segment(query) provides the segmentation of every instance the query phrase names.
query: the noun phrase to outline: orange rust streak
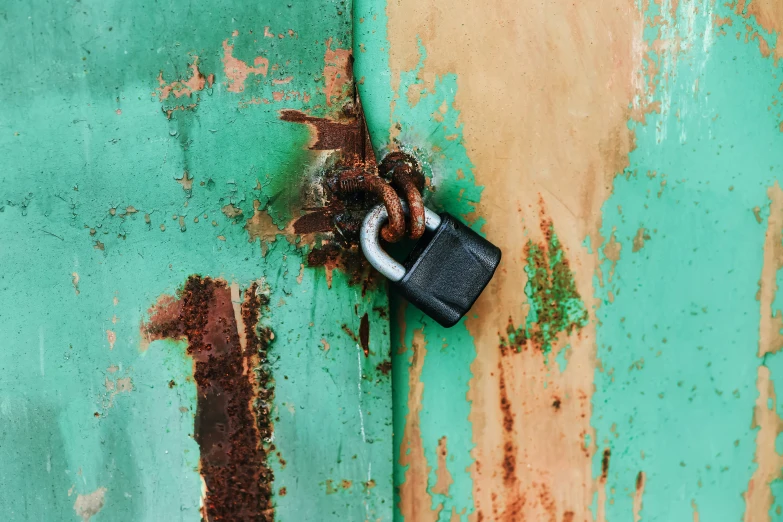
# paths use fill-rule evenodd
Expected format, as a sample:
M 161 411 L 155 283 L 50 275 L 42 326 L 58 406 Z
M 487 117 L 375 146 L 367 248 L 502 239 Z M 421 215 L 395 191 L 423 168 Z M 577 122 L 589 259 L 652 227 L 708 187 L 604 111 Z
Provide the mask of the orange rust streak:
M 413 352 L 409 372 L 408 410 L 406 418 L 399 458 L 399 465 L 405 468 L 404 480 L 399 489 L 400 501 L 399 505 L 402 516 L 406 520 L 421 522 L 437 522 L 440 509 L 431 509 L 432 501 L 431 494 L 427 491 L 430 468 L 425 457 L 420 425 L 421 403 L 425 384 L 420 379 L 426 353 L 426 343 L 422 329 L 416 329 L 413 335 L 412 348 Z
M 260 75 L 266 77 L 268 70 L 269 62 L 267 58 L 258 55 L 254 60 L 254 67 L 250 67 L 247 63 L 234 57 L 233 52 L 234 46 L 229 44 L 227 38 L 223 42 L 224 58 L 223 56 L 224 72 L 227 78 L 227 91 L 236 93 L 244 91 L 245 87 L 245 82 L 250 74 Z
M 643 496 L 646 483 L 646 474 L 642 471 L 640 471 L 637 476 L 635 492 L 633 498 L 633 522 L 639 522 L 641 519 L 641 512 L 643 505 Z

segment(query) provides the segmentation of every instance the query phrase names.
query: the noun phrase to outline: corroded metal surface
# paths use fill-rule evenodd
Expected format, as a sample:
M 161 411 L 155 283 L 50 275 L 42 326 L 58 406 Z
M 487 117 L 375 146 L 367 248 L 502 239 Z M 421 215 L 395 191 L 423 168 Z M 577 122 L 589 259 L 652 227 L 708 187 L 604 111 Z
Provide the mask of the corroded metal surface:
M 405 521 L 778 520 L 783 516 L 779 435 L 783 410 L 776 399 L 783 370 L 780 329 L 781 173 L 783 169 L 781 2 L 764 0 L 732 2 L 469 2 L 357 0 L 355 68 L 367 120 L 378 156 L 401 148 L 421 161 L 432 184 L 428 207 L 461 216 L 503 249 L 504 259 L 493 282 L 464 322 L 447 331 L 392 296 L 396 517 Z

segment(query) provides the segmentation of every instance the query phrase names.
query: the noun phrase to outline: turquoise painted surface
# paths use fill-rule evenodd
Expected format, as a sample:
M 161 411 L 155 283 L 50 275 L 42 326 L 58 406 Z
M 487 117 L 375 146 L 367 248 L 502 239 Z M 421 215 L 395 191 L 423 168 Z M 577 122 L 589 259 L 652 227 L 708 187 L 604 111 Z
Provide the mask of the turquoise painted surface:
M 607 520 L 623 520 L 629 517 L 637 473 L 646 472 L 642 520 L 690 520 L 696 511 L 701 520 L 740 520 L 748 508 L 744 499 L 755 468 L 757 426 L 752 428 L 757 389 L 757 367 L 765 362 L 758 358 L 760 309 L 757 297 L 762 267 L 766 221 L 754 218 L 753 207 L 770 208 L 766 190 L 783 174 L 783 139 L 779 109 L 767 110 L 780 95 L 781 69 L 759 52 L 758 44 L 735 37 L 736 30 L 745 34 L 745 20 L 721 3 L 681 4 L 674 17 L 653 3 L 645 14 L 647 40 L 681 41 L 670 52 L 653 53 L 655 90 L 644 101 L 661 103 L 660 114 L 649 114 L 646 124 L 630 123 L 636 135 L 636 149 L 631 154 L 629 168 L 615 180 L 613 193 L 604 205 L 602 235 L 607 239 L 613 230 L 624 249 L 614 268 L 609 260 L 602 263 L 604 286 L 595 285 L 603 302 L 598 312 L 598 355 L 604 371 L 596 371 L 593 421 L 598 449 L 610 447 L 612 455 L 608 480 Z M 651 238 L 635 253 L 630 248 L 639 227 L 648 229 Z M 735 20 L 723 36 L 715 25 L 716 16 Z M 593 464 L 596 477 L 600 474 L 600 450 Z M 775 39 L 751 22 L 770 42 Z
M 329 290 L 323 269 L 306 269 L 307 242 L 283 233 L 288 221 L 302 212 L 301 189 L 317 176 L 322 154 L 305 150 L 311 135 L 306 127 L 278 120 L 279 109 L 298 109 L 322 117 L 334 110 L 325 101 L 324 55 L 328 47 L 351 49 L 351 12 L 347 2 L 300 3 L 252 2 L 137 4 L 86 1 L 5 3 L 1 8 L 0 155 L 6 162 L 0 177 L 0 311 L 0 373 L 0 511 L 8 521 L 57 520 L 198 520 L 202 485 L 198 469 L 199 449 L 192 436 L 197 393 L 183 342 L 155 341 L 143 352 L 140 328 L 150 306 L 163 294 L 174 294 L 192 273 L 220 277 L 244 287 L 260 279 L 270 290 L 270 311 L 260 319 L 276 333 L 270 352 L 276 391 L 273 416 L 277 454 L 273 454 L 275 520 L 389 520 L 391 516 L 391 383 L 375 366 L 388 359 L 387 299 L 382 287 L 364 295 L 336 271 Z M 205 77 L 204 89 L 164 97 L 167 84 L 190 81 L 193 62 Z M 342 326 L 356 332 L 363 314 L 370 317 L 370 356 L 366 357 Z M 272 220 L 259 239 L 248 235 L 244 224 L 254 215 L 254 204 Z M 247 65 L 243 91 L 238 88 L 243 74 L 223 68 L 230 55 Z M 263 76 L 258 56 L 269 59 L 268 72 Z

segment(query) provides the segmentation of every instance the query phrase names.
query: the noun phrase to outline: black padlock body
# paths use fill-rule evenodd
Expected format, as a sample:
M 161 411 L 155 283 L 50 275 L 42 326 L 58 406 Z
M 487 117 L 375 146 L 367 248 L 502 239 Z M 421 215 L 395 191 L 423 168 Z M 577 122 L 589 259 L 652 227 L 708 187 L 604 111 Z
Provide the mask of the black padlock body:
M 410 253 L 404 263 L 406 274 L 396 285 L 402 294 L 414 305 L 445 327 L 452 327 L 467 313 L 491 279 L 501 259 L 501 250 L 447 213 L 442 213 L 440 226 L 433 232 L 427 232 Z

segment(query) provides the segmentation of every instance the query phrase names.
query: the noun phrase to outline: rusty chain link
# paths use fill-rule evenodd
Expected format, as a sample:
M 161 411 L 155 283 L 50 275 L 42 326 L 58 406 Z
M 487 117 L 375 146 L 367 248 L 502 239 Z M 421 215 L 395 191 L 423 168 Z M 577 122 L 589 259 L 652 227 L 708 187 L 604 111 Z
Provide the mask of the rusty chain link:
M 379 175 L 362 170 L 357 173 L 356 169 L 347 172 L 347 176 L 340 180 L 337 188 L 341 193 L 370 192 L 383 201 L 388 213 L 388 221 L 381 230 L 381 237 L 386 241 L 392 243 L 397 242 L 404 237 L 406 229 L 405 224 L 405 213 L 400 202 L 397 190 L 407 202 L 410 214 L 408 233 L 412 239 L 419 239 L 425 231 L 425 212 L 421 192 L 424 186 L 424 180 L 413 158 L 402 152 L 393 152 L 386 156 L 378 167 Z

